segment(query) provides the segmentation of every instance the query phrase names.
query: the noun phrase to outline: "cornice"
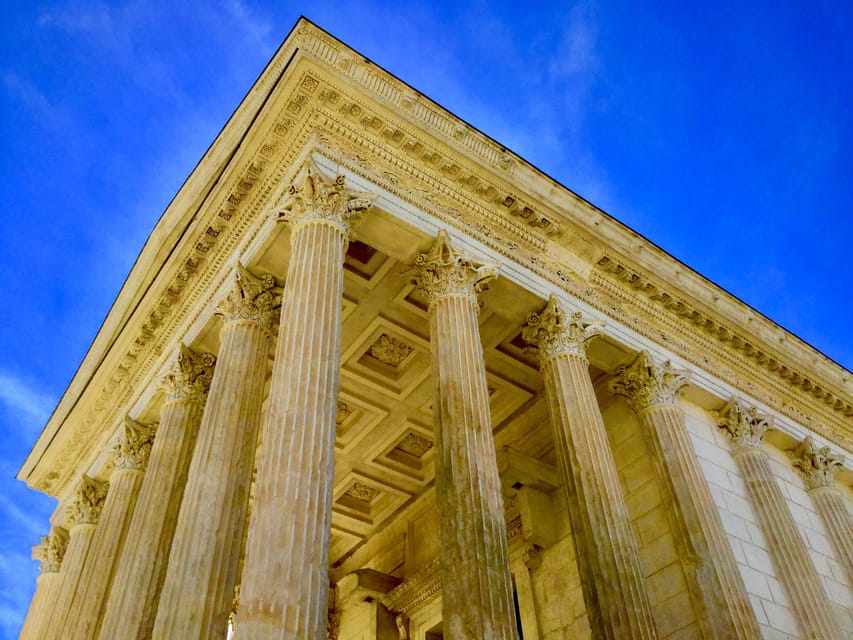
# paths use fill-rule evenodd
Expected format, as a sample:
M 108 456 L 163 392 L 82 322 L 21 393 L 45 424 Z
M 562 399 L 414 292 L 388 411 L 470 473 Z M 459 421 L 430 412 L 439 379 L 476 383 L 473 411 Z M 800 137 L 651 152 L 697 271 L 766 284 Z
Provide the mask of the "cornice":
M 711 318 L 750 348 L 720 339 L 720 332 L 702 330 L 693 310 L 651 299 L 630 275 L 627 282 L 605 268 L 599 247 L 613 246 L 604 256 L 634 273 L 617 255 L 630 253 L 639 236 L 586 202 L 308 22 L 299 22 L 158 222 L 91 349 L 19 475 L 33 487 L 55 496 L 64 491 L 74 474 L 90 456 L 94 443 L 103 443 L 163 365 L 182 334 L 203 313 L 239 247 L 247 247 L 296 159 L 312 145 L 348 169 L 448 226 L 460 230 L 595 309 L 755 397 L 850 451 L 853 438 L 848 399 L 826 380 L 848 373 L 829 364 L 820 378 L 805 373 L 799 363 L 821 355 L 805 344 L 792 358 L 787 353 L 791 340 L 779 352 L 760 347 L 720 319 Z M 653 282 L 678 303 L 686 304 L 687 296 L 676 286 Z M 725 293 L 709 284 L 704 289 L 708 297 Z M 780 365 L 776 372 L 766 366 L 772 357 Z M 644 240 L 649 253 L 663 253 Z M 626 314 L 626 305 L 640 312 Z

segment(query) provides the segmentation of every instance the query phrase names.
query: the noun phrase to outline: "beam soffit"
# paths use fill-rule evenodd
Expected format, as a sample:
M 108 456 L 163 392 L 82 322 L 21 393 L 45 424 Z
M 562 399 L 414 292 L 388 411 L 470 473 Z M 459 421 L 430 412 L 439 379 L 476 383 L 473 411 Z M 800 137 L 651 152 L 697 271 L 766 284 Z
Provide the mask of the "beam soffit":
M 236 249 L 268 210 L 300 152 L 314 144 L 332 155 L 342 166 L 532 271 L 552 284 L 712 374 L 728 378 L 736 387 L 849 451 L 853 450 L 851 374 L 622 225 L 305 20 L 300 20 L 156 226 L 84 362 L 18 476 L 37 489 L 55 496 L 62 492 L 89 454 L 94 442 L 107 441 L 109 431 L 140 392 L 139 384 L 160 368 L 180 329 L 193 323 Z M 717 310 L 706 307 L 708 299 L 719 303 Z

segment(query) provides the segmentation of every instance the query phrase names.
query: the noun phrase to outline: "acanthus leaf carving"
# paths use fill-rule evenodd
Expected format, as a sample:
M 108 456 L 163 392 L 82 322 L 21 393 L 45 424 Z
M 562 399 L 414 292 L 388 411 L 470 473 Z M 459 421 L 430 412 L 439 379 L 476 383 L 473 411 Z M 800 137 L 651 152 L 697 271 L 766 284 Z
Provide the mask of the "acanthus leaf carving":
M 198 354 L 181 343 L 178 356 L 162 382 L 169 401 L 180 401 L 184 400 L 203 403 L 210 386 L 214 364 L 216 360 L 215 356 L 209 353 Z
M 793 464 L 799 471 L 808 490 L 834 486 L 835 474 L 843 465 L 844 457 L 837 454 L 833 454 L 828 446 L 820 447 L 809 435 L 793 452 Z
M 295 226 L 313 220 L 323 220 L 338 224 L 346 233 L 373 205 L 376 198 L 373 194 L 345 189 L 345 176 L 341 175 L 336 176 L 333 182 L 327 181 L 315 163 L 309 159 L 299 180 L 290 186 L 286 195 L 276 208 L 279 221 L 286 221 Z
M 73 526 L 85 524 L 96 524 L 104 504 L 110 483 L 100 481 L 87 475 L 83 474 L 80 482 L 75 492 L 72 502 L 68 508 L 69 520 Z
M 47 536 L 42 536 L 40 544 L 33 548 L 33 559 L 40 560 L 40 573 L 55 573 L 59 572 L 60 568 L 68 542 L 68 533 L 66 529 L 59 527 L 52 527 Z
M 689 371 L 675 369 L 669 360 L 658 366 L 647 351 L 642 351 L 629 366 L 620 366 L 608 386 L 612 393 L 625 397 L 637 412 L 659 405 L 677 405 L 678 401 L 689 381 Z
M 124 433 L 116 447 L 116 459 L 115 468 L 121 470 L 132 470 L 145 471 L 156 431 L 157 425 L 145 425 L 126 416 L 124 424 Z
M 216 312 L 224 317 L 227 322 L 246 320 L 259 324 L 270 330 L 273 326 L 282 301 L 282 288 L 277 286 L 275 279 L 271 274 L 264 274 L 260 276 L 253 275 L 245 266 L 238 262 L 228 292 L 219 302 L 216 307 Z
M 451 244 L 447 232 L 442 228 L 430 250 L 417 256 L 414 265 L 401 274 L 402 278 L 414 283 L 431 304 L 441 298 L 449 296 L 458 296 L 467 298 L 477 303 L 477 294 L 486 289 L 489 282 L 497 277 L 496 266 L 476 262 L 455 249 Z
M 758 448 L 767 430 L 772 427 L 772 416 L 759 413 L 758 408 L 754 406 L 748 407 L 736 398 L 732 398 L 720 411 L 716 412 L 718 425 L 724 429 L 732 441 L 734 451 Z
M 600 334 L 603 327 L 602 323 L 585 321 L 581 312 L 568 312 L 552 293 L 544 309 L 538 313 L 531 313 L 528 317 L 526 326 L 522 329 L 522 338 L 534 349 L 538 350 L 542 361 L 559 355 L 568 354 L 586 356 L 586 343 L 593 337 Z

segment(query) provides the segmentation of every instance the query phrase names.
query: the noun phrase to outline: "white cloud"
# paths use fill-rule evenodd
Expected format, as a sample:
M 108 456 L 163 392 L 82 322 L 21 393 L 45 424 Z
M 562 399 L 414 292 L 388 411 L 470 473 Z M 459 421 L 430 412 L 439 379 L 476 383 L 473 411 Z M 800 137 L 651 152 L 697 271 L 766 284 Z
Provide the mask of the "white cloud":
M 34 423 L 42 426 L 49 417 L 55 403 L 53 397 L 46 393 L 34 388 L 17 376 L 7 371 L 0 370 L 0 402 L 13 412 L 18 414 L 26 424 Z

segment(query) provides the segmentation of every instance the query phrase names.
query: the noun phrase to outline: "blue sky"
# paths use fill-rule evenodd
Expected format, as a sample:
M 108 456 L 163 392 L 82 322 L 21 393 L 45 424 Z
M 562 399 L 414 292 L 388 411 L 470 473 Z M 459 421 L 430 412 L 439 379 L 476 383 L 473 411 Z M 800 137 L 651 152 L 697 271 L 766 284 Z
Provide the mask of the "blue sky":
M 847 367 L 853 368 L 851 339 L 853 212 L 853 4 L 842 2 L 526 2 L 219 2 L 171 2 L 152 0 L 105 3 L 71 2 L 6 2 L 0 27 L 0 201 L 4 230 L 0 238 L 0 327 L 0 605 L 0 637 L 15 638 L 38 573 L 28 549 L 45 533 L 54 503 L 12 479 L 82 358 L 152 226 L 300 14 L 307 17 Z

